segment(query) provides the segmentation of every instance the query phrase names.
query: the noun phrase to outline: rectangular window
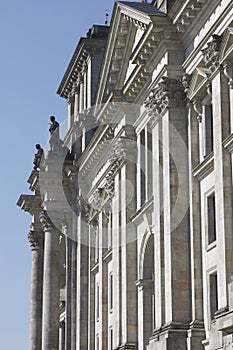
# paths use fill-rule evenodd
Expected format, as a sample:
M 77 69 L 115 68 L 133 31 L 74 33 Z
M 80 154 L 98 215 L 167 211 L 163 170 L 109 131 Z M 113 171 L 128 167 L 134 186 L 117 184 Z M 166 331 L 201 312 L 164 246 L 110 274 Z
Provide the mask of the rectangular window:
M 99 228 L 97 227 L 95 231 L 95 261 L 97 262 L 99 258 Z
M 140 169 L 140 178 L 141 196 L 141 204 L 142 206 L 145 202 L 146 197 L 145 178 L 145 130 L 142 130 L 140 134 L 140 165 L 139 163 Z
M 207 105 L 209 106 L 204 106 L 205 116 L 205 157 L 213 151 L 213 118 L 212 105 Z
M 111 249 L 112 247 L 112 222 L 113 218 L 112 216 L 112 212 L 110 212 L 108 218 L 108 249 Z
M 208 244 L 210 244 L 216 240 L 216 220 L 215 201 L 215 193 L 213 193 L 207 197 L 207 220 L 208 220 L 207 224 L 208 230 L 207 229 L 208 237 Z
M 109 275 L 109 311 L 112 311 L 113 309 L 113 275 L 111 272 Z
M 215 315 L 215 313 L 218 309 L 218 293 L 217 288 L 218 290 L 217 281 L 217 272 L 213 273 L 214 274 L 209 275 L 209 279 L 210 297 L 210 314 L 211 320 L 213 320 Z

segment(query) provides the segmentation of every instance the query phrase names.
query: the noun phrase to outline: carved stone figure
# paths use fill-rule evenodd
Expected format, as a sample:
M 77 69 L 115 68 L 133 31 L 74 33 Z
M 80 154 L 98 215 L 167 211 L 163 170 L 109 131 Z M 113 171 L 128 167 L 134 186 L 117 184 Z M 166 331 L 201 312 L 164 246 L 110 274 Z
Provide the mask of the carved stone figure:
M 59 133 L 59 124 L 56 120 L 54 116 L 50 116 L 50 121 L 51 121 L 49 129 L 50 135 L 51 135 L 50 138 L 49 143 L 50 141 L 51 150 L 53 150 L 57 147 L 56 146 L 60 144 Z
M 34 161 L 33 160 L 34 168 L 32 168 L 36 171 L 39 169 L 37 168 L 41 168 L 40 167 L 41 160 L 44 154 L 44 152 L 40 145 L 41 144 L 36 144 L 37 153 L 35 154 Z

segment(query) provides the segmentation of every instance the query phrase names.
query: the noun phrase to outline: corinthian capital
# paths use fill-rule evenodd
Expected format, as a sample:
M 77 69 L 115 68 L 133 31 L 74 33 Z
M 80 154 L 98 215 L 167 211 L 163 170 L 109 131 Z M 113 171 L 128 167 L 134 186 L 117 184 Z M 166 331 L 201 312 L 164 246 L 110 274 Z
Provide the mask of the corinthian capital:
M 47 211 L 45 210 L 43 210 L 40 214 L 39 218 L 42 226 L 43 231 L 48 231 L 54 229 L 54 225 L 48 215 Z
M 43 244 L 44 235 L 42 231 L 29 230 L 31 231 L 28 234 L 28 238 L 30 245 L 32 249 L 32 250 L 41 248 Z
M 145 105 L 148 110 L 150 116 L 154 119 L 159 120 L 161 112 L 167 108 L 185 107 L 186 102 L 186 98 L 183 85 L 180 80 L 167 77 L 164 76 L 158 84 L 156 88 L 151 91 L 149 97 L 145 100 Z

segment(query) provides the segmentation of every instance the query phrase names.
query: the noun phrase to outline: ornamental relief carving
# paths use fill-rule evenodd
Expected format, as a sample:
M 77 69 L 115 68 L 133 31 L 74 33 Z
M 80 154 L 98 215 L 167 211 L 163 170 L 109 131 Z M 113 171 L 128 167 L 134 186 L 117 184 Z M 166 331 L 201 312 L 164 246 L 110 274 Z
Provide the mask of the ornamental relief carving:
M 43 243 L 44 237 L 43 231 L 40 231 L 30 230 L 28 234 L 28 240 L 32 249 L 36 249 L 41 248 L 43 247 Z
M 39 217 L 42 227 L 43 231 L 46 231 L 53 230 L 55 227 L 48 215 L 47 211 L 45 210 L 44 210 L 40 213 Z
M 220 48 L 222 40 L 222 36 L 217 35 L 213 35 L 212 37 L 212 41 L 208 42 L 207 44 L 207 48 L 201 50 L 203 54 L 203 59 L 206 67 L 212 72 L 219 68 L 219 56 Z
M 158 84 L 155 89 L 152 90 L 149 95 L 144 104 L 148 111 L 149 116 L 151 117 L 153 122 L 161 118 L 161 113 L 167 108 L 173 108 L 184 107 L 186 104 L 186 97 L 184 89 L 181 80 L 170 78 L 164 76 Z

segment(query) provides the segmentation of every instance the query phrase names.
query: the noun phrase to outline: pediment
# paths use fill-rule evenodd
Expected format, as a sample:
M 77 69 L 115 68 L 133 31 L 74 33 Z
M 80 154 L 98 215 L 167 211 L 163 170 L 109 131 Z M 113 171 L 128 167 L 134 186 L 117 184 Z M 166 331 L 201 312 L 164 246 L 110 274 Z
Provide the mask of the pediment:
M 153 32 L 153 23 L 157 17 L 161 19 L 168 16 L 150 4 L 131 2 L 116 2 L 114 9 L 105 57 L 96 104 L 106 103 L 112 91 L 123 91 L 128 81 L 136 74 L 138 75 L 136 84 L 133 88 L 139 89 L 143 86 L 145 79 L 148 79 L 148 75 L 143 68 L 144 61 L 147 59 L 152 52 L 154 48 L 153 38 L 151 37 Z M 142 47 L 142 53 L 140 50 Z
M 209 69 L 208 69 L 203 66 L 203 62 L 201 62 L 201 63 L 195 70 L 192 76 L 189 87 L 188 96 L 191 100 L 194 96 L 198 95 L 197 96 L 201 95 L 201 91 L 203 90 L 203 86 L 205 86 L 207 80 L 210 73 Z

